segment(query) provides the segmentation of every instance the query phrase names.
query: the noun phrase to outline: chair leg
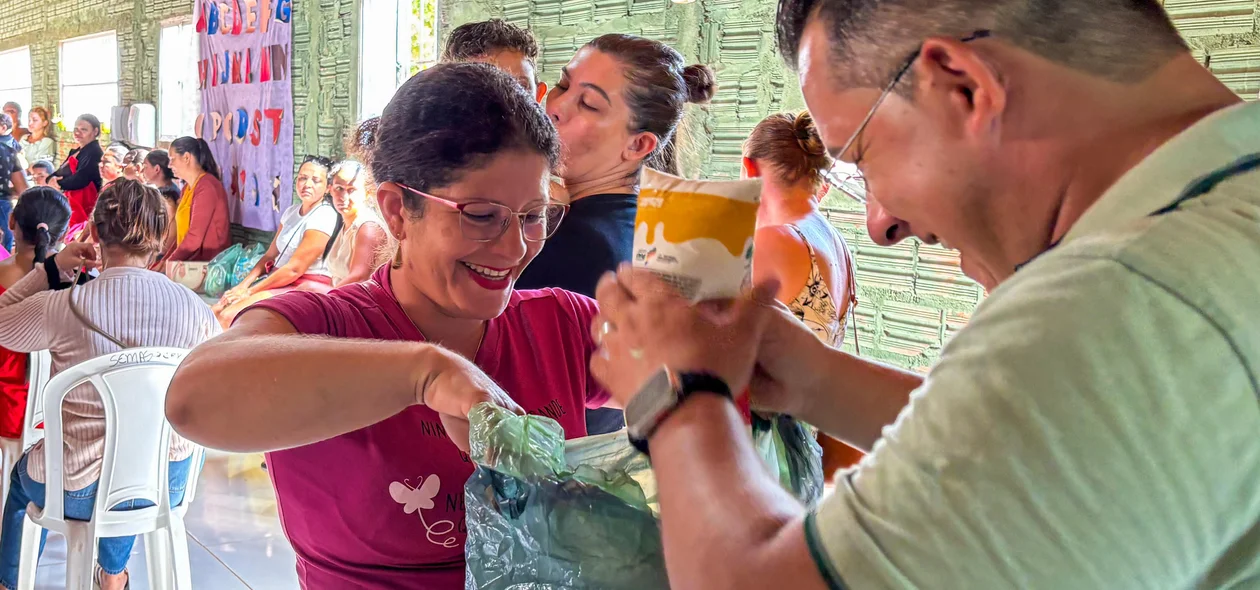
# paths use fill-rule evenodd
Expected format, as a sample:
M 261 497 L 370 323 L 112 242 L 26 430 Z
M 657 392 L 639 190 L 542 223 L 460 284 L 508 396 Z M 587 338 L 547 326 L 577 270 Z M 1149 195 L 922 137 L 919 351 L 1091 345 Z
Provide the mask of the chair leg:
M 67 571 L 66 586 L 67 590 L 92 590 L 94 572 L 95 570 L 98 550 L 95 535 L 90 533 L 86 534 L 73 530 L 67 538 Z
M 43 529 L 27 518 L 24 520 L 19 565 L 18 590 L 34 590 L 36 573 L 38 565 L 40 539 Z
M 181 516 L 172 513 L 169 526 L 165 531 L 169 536 L 171 550 L 172 576 L 174 583 L 174 590 L 192 590 L 190 563 L 186 528 Z
M 169 537 L 165 530 L 159 529 L 145 534 L 144 539 L 146 555 L 146 560 L 150 589 L 155 590 L 171 590 L 171 566 Z
M 22 454 L 21 441 L 13 439 L 4 438 L 0 438 L 0 452 L 4 453 L 0 461 L 0 466 L 3 470 L 3 475 L 0 479 L 0 511 L 2 511 L 4 505 L 7 501 L 11 480 L 11 473 L 16 463 Z

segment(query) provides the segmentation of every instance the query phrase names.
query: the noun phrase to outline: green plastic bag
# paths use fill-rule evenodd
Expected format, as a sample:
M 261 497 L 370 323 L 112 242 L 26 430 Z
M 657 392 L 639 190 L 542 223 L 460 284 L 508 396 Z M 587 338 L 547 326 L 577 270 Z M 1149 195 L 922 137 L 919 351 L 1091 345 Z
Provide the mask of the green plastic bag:
M 266 252 L 268 245 L 259 243 L 249 248 L 245 249 L 233 263 L 231 278 L 228 284 L 228 288 L 234 287 L 240 284 Z
M 815 429 L 786 415 L 763 416 L 753 413 L 752 418 L 753 439 L 759 453 L 775 473 L 783 486 L 805 505 L 812 508 L 822 498 L 825 483 L 822 462 L 822 448 L 817 442 Z
M 660 536 L 656 483 L 648 460 L 629 443 L 625 431 L 565 441 L 563 430 L 554 420 L 540 416 L 518 416 L 491 404 L 480 404 L 470 414 L 470 456 L 478 466 L 466 485 L 467 563 L 466 590 L 639 590 L 668 588 Z M 807 428 L 783 416 L 754 427 L 754 443 L 791 491 L 800 490 L 809 496 L 822 496 L 821 449 L 807 435 Z M 791 478 L 813 478 L 816 473 L 817 481 L 795 481 Z M 818 499 L 797 496 L 810 505 Z
M 219 298 L 229 288 L 234 266 L 244 249 L 240 244 L 235 244 L 214 257 L 208 265 L 206 278 L 203 284 L 203 290 L 208 297 Z

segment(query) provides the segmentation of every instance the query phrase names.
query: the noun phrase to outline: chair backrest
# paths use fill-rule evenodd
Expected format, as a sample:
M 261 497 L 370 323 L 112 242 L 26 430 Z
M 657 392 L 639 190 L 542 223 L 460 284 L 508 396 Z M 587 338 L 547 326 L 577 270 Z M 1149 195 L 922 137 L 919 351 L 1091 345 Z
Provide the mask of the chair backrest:
M 61 406 L 66 395 L 77 386 L 88 383 L 95 387 L 103 403 L 106 429 L 102 469 L 95 504 L 94 521 L 126 519 L 126 512 L 108 513 L 109 508 L 129 500 L 145 500 L 153 504 L 161 516 L 170 513 L 168 472 L 171 429 L 165 417 L 165 397 L 171 379 L 188 351 L 174 348 L 133 348 L 91 359 L 61 372 L 50 380 L 44 392 L 45 456 L 47 471 L 46 497 L 56 499 L 64 496 L 63 439 Z M 55 520 L 64 520 L 63 502 L 48 501 L 43 517 Z
M 23 450 L 28 449 L 43 437 L 43 430 L 36 427 L 43 421 L 44 405 L 43 393 L 50 379 L 52 361 L 49 349 L 29 353 L 28 370 L 28 395 L 22 434 Z

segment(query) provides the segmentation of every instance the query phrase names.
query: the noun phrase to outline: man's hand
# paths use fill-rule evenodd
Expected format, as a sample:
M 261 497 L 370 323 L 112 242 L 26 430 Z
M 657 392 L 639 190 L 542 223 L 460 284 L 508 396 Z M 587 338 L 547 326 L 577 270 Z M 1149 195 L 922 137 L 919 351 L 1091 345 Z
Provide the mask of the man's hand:
M 751 379 L 763 328 L 774 312 L 760 302 L 772 299 L 776 285 L 763 285 L 755 294 L 727 302 L 708 302 L 694 306 L 651 272 L 625 265 L 615 275 L 610 273 L 600 281 L 596 293 L 601 310 L 591 329 L 602 350 L 590 359 L 593 374 L 610 392 L 615 400 L 624 407 L 650 377 L 664 366 L 679 372 L 706 372 L 723 379 L 734 393 L 743 391 Z
M 53 258 L 59 272 L 64 275 L 72 275 L 80 268 L 93 269 L 100 266 L 96 244 L 76 242 L 66 245 L 64 249 L 57 253 Z
M 483 402 L 490 402 L 522 415 L 525 411 L 502 390 L 493 380 L 474 364 L 460 355 L 437 346 L 426 347 L 426 362 L 417 363 L 416 402 L 437 411 L 449 437 L 464 453 L 469 451 L 469 428 L 468 415 L 473 407 Z
M 763 331 L 755 370 L 750 387 L 751 406 L 755 410 L 770 413 L 786 414 L 799 417 L 805 413 L 804 405 L 817 394 L 818 376 L 826 374 L 823 369 L 828 363 L 828 352 L 833 352 L 803 323 L 784 306 L 779 306 L 770 312 Z

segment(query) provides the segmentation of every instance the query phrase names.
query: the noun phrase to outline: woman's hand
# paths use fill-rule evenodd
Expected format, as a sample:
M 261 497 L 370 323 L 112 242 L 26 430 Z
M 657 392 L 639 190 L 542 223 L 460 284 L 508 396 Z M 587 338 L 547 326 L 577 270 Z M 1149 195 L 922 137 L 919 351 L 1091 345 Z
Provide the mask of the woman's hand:
M 418 404 L 426 406 L 438 413 L 448 435 L 461 450 L 469 452 L 469 428 L 468 415 L 473 407 L 484 402 L 490 402 L 520 414 L 526 412 L 502 390 L 492 379 L 473 363 L 456 353 L 433 345 L 433 362 L 418 364 L 418 377 L 416 381 L 416 400 Z
M 221 297 L 220 304 L 223 308 L 230 306 L 250 296 L 248 286 L 242 284 L 226 291 Z
M 73 275 L 79 268 L 94 269 L 99 267 L 99 258 L 95 244 L 79 242 L 74 242 L 65 246 L 60 252 L 56 253 L 53 259 L 57 267 L 58 272 L 64 275 Z
M 54 189 L 61 190 L 59 183 L 59 177 L 49 176 L 46 181 L 46 184 Z
M 752 377 L 764 325 L 776 312 L 762 302 L 771 301 L 778 284 L 771 283 L 758 287 L 754 293 L 731 302 L 692 304 L 648 270 L 631 269 L 628 265 L 602 279 L 596 293 L 601 311 L 591 328 L 602 349 L 590 360 L 594 375 L 610 392 L 616 401 L 625 407 L 647 380 L 664 366 L 679 372 L 706 372 L 723 379 L 735 394 L 745 391 Z

